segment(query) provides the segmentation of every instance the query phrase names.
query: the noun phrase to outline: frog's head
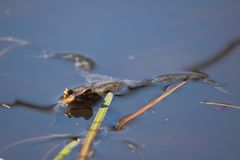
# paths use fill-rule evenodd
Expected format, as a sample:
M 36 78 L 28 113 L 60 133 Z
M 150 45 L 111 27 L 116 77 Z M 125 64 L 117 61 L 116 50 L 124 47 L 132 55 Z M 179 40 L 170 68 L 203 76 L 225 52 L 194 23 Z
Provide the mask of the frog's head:
M 85 88 L 78 90 L 80 89 L 70 89 L 66 88 L 63 93 L 63 96 L 61 98 L 61 102 L 66 105 L 71 106 L 71 105 L 76 106 L 80 106 L 78 105 L 84 106 L 89 105 L 87 106 L 91 106 L 97 102 L 100 98 L 101 97 L 90 88 Z
M 61 97 L 61 101 L 62 103 L 67 105 L 74 102 L 76 98 L 76 97 L 73 90 L 71 89 L 66 88 L 64 91 L 62 96 Z

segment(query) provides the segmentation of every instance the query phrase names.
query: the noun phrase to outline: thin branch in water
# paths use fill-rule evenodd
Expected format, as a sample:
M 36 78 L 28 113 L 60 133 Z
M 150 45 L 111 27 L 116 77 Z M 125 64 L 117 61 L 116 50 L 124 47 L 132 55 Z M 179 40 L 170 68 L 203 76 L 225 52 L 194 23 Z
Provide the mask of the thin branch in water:
M 89 159 L 89 158 L 91 151 L 92 144 L 95 138 L 103 120 L 104 119 L 113 97 L 113 93 L 110 92 L 105 96 L 104 101 L 102 105 L 99 109 L 95 117 L 94 121 L 93 121 L 87 134 L 82 147 L 80 153 L 78 157 L 78 160 L 84 160 Z
M 46 160 L 50 158 L 47 158 L 51 155 L 50 154 L 54 152 L 59 146 L 59 144 L 54 145 L 43 157 L 42 160 Z
M 12 50 L 13 49 L 22 45 L 17 44 L 13 44 L 15 45 L 12 45 L 8 47 L 4 48 L 1 50 L 0 51 L 0 59 L 6 54 Z
M 238 38 L 232 41 L 228 44 L 226 46 L 223 50 L 218 53 L 214 55 L 208 59 L 196 64 L 185 68 L 185 69 L 196 72 L 200 72 L 205 69 L 209 67 L 223 59 L 227 56 L 230 55 L 235 48 L 240 45 L 240 38 Z
M 65 138 L 70 138 L 74 136 L 71 134 L 52 134 L 47 136 L 35 137 L 26 139 L 15 142 L 8 145 L 1 149 L 0 148 L 0 153 L 1 153 L 17 145 L 18 145 L 31 142 L 37 141 L 41 141 L 50 139 Z
M 12 108 L 11 107 L 11 106 L 4 104 L 2 104 L 2 106 L 8 109 Z
M 50 105 L 42 106 L 44 105 L 39 105 L 29 102 L 22 100 L 18 100 L 18 99 L 13 102 L 11 103 L 2 103 L 2 107 L 3 106 L 7 108 L 11 108 L 11 109 L 15 107 L 21 107 L 19 106 L 23 107 L 39 111 L 41 112 L 50 113 L 52 112 L 54 108 L 57 104 L 58 103 L 55 103 Z
M 11 36 L 2 36 L 1 38 L 0 36 L 0 41 L 11 42 L 15 43 L 19 45 L 27 45 L 31 44 L 31 43 L 25 40 L 21 39 Z
M 140 109 L 134 113 L 122 119 L 118 122 L 114 128 L 114 130 L 120 130 L 128 123 L 135 118 L 142 114 L 146 111 L 150 109 L 152 107 L 157 103 L 164 99 L 171 94 L 176 90 L 185 85 L 188 81 L 184 81 L 182 82 L 181 82 L 174 86 L 159 97 L 155 99 L 145 106 Z
M 225 103 L 214 102 L 206 101 L 202 101 L 199 103 L 209 105 L 214 105 L 220 107 L 226 107 L 236 109 L 240 109 L 240 106 L 233 105 Z
M 8 47 L 4 48 L 1 50 L 0 51 L 0 59 L 6 54 L 12 50 L 17 47 L 24 46 L 32 44 L 31 43 L 25 40 L 20 39 L 15 37 L 10 36 L 6 36 L 4 37 L 0 37 L 0 41 L 9 42 L 15 43 L 13 44 Z

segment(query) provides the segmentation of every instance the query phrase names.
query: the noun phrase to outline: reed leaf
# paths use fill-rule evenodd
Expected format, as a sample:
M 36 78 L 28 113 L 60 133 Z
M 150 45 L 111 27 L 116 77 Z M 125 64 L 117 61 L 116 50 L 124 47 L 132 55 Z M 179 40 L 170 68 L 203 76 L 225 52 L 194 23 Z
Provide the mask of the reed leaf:
M 70 154 L 73 149 L 80 143 L 80 139 L 78 138 L 76 139 L 74 139 L 69 142 L 56 156 L 54 159 L 55 160 L 63 160 L 66 156 Z
M 92 123 L 84 141 L 80 153 L 78 157 L 78 160 L 84 160 L 89 159 L 91 148 L 93 142 L 96 136 L 101 124 L 103 120 L 104 119 L 113 97 L 113 94 L 110 92 L 109 92 L 104 99 L 104 101 L 102 105 L 99 109 L 95 117 L 93 122 Z

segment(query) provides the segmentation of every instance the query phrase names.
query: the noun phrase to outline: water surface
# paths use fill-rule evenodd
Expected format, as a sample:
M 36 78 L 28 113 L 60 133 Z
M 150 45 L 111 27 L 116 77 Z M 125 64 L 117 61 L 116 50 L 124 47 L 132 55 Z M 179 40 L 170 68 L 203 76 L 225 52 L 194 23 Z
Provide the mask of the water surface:
M 23 46 L 14 48 L 0 59 L 0 102 L 5 103 L 20 99 L 43 105 L 47 105 L 57 102 L 58 98 L 66 87 L 73 87 L 87 82 L 76 70 L 71 63 L 55 60 L 38 58 L 44 49 L 50 52 L 74 52 L 86 55 L 96 61 L 97 67 L 91 72 L 126 79 L 147 79 L 161 74 L 172 73 L 182 73 L 185 67 L 207 59 L 221 51 L 231 41 L 240 37 L 239 8 L 240 4 L 237 0 L 223 1 L 197 1 L 189 3 L 188 1 L 130 1 L 113 2 L 109 1 L 71 1 L 55 0 L 49 1 L 9 0 L 0 2 L 0 37 L 13 36 L 30 42 L 34 47 Z M 163 101 L 127 126 L 125 130 L 118 132 L 109 132 L 104 136 L 99 136 L 98 143 L 94 146 L 95 152 L 93 159 L 163 159 L 167 160 L 180 159 L 201 159 L 238 160 L 240 143 L 239 111 L 231 109 L 217 110 L 213 107 L 199 104 L 202 100 L 216 101 L 240 105 L 240 78 L 239 74 L 240 68 L 240 47 L 236 47 L 231 54 L 218 63 L 203 70 L 213 78 L 223 84 L 228 94 L 223 93 L 206 84 L 192 82 Z M 19 140 L 52 134 L 68 133 L 73 134 L 83 133 L 90 125 L 92 118 L 88 121 L 82 118 L 76 119 L 68 119 L 62 114 L 54 115 L 27 109 L 19 106 L 11 109 L 0 108 L 1 121 L 0 148 Z M 108 126 L 112 124 L 122 116 L 133 112 L 148 103 L 150 99 L 159 96 L 162 92 L 160 87 L 142 89 L 128 96 L 114 98 L 108 117 L 103 126 Z M 60 144 L 59 148 L 49 156 L 51 160 L 64 145 L 67 140 L 53 140 L 49 141 L 23 144 L 12 148 L 0 154 L 1 158 L 8 160 L 15 159 L 41 159 L 54 145 Z M 13 45 L 13 43 L 0 41 L 0 50 Z M 138 145 L 137 151 L 128 147 L 127 141 Z M 72 159 L 78 154 L 78 147 L 68 159 Z

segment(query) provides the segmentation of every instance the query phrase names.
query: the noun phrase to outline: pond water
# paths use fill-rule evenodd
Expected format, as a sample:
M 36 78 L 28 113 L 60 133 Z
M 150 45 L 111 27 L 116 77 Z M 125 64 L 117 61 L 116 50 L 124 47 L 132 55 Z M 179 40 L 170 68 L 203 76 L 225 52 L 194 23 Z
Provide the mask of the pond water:
M 31 45 L 22 45 L 14 47 L 0 57 L 0 103 L 11 103 L 18 99 L 46 106 L 57 102 L 64 89 L 87 83 L 81 73 L 76 71 L 72 63 L 60 60 L 48 59 L 41 58 L 43 51 L 53 52 L 74 52 L 88 56 L 96 62 L 97 66 L 91 73 L 133 80 L 146 79 L 163 74 L 185 72 L 184 68 L 206 60 L 219 53 L 231 42 L 240 37 L 240 12 L 239 8 L 240 2 L 236 0 L 186 1 L 97 1 L 82 1 L 44 0 L 40 1 L 22 0 L 0 1 L 0 49 L 2 53 L 16 43 L 3 41 L 4 37 L 15 37 L 31 43 Z M 124 130 L 117 132 L 110 131 L 101 133 L 97 138 L 92 159 L 163 159 L 167 160 L 182 159 L 202 159 L 239 160 L 240 136 L 240 111 L 236 109 L 217 109 L 212 106 L 200 104 L 199 101 L 212 101 L 240 105 L 240 62 L 240 47 L 236 46 L 229 55 L 204 69 L 203 72 L 222 84 L 227 93 L 222 92 L 209 85 L 196 82 L 191 82 L 127 125 Z M 0 150 L 6 146 L 20 140 L 54 134 L 67 134 L 78 135 L 86 132 L 93 118 L 86 120 L 82 118 L 67 118 L 61 113 L 48 113 L 20 106 L 9 108 L 0 107 Z M 107 127 L 113 124 L 124 115 L 132 113 L 160 95 L 162 91 L 160 85 L 139 90 L 129 95 L 114 98 L 102 127 Z M 47 156 L 51 160 L 65 144 L 69 140 L 61 138 L 20 144 L 0 153 L 0 158 L 7 160 L 20 159 L 43 159 L 47 152 L 55 146 L 59 145 L 57 149 Z M 77 147 L 67 159 L 75 159 L 81 147 Z M 95 114 L 99 105 L 94 108 Z

